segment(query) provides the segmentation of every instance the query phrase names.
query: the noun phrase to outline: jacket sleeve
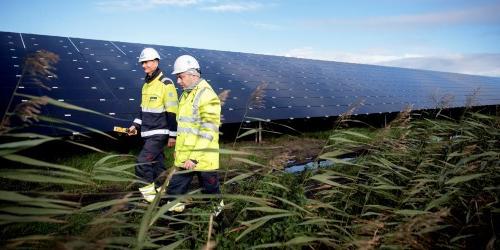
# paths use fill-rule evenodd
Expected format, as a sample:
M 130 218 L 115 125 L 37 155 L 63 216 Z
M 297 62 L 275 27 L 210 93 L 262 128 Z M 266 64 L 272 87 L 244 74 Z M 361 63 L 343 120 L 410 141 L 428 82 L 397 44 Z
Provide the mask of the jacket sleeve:
M 220 122 L 221 108 L 220 101 L 217 95 L 212 91 L 204 91 L 203 95 L 200 100 L 198 110 L 201 122 L 196 143 L 190 155 L 189 159 L 194 160 L 198 160 L 201 154 L 204 154 L 203 150 L 209 149 L 210 143 L 214 140 L 218 140 Z
M 177 122 L 176 117 L 178 113 L 178 97 L 177 92 L 173 83 L 171 79 L 167 78 L 168 80 L 164 81 L 165 85 L 165 89 L 163 98 L 166 111 L 166 120 L 169 131 L 169 136 L 172 137 L 176 137 L 177 133 Z

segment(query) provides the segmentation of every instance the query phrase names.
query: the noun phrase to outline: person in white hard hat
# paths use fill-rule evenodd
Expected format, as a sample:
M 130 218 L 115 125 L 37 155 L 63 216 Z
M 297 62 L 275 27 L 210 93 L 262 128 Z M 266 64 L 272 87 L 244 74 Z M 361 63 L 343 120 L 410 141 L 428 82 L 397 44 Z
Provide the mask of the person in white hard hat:
M 219 176 L 217 171 L 219 168 L 219 132 L 221 109 L 221 104 L 218 96 L 207 81 L 201 77 L 200 65 L 196 59 L 189 55 L 182 55 L 175 60 L 172 74 L 176 75 L 178 84 L 184 89 L 179 101 L 179 110 L 177 120 L 178 124 L 177 133 L 177 141 L 175 149 L 175 160 L 174 165 L 178 168 L 186 170 L 193 170 L 193 172 L 178 174 L 173 175 L 168 186 L 167 191 L 167 195 L 179 195 L 187 193 L 188 189 L 193 177 L 197 175 L 203 194 L 220 194 Z M 179 203 L 170 209 L 174 211 L 182 211 L 185 204 Z M 222 209 L 223 205 L 222 199 L 215 209 L 214 214 L 218 215 Z
M 144 83 L 142 89 L 141 108 L 137 117 L 133 122 L 128 131 L 129 135 L 136 134 L 139 129 L 140 134 L 144 141 L 144 145 L 137 159 L 138 164 L 135 169 L 136 174 L 146 185 L 138 189 L 148 203 L 153 201 L 162 184 L 161 173 L 165 171 L 164 160 L 164 146 L 173 147 L 176 141 L 177 125 L 176 116 L 178 109 L 178 97 L 176 89 L 171 79 L 165 76 L 159 67 L 160 54 L 153 48 L 145 48 L 141 53 L 138 60 L 146 74 Z

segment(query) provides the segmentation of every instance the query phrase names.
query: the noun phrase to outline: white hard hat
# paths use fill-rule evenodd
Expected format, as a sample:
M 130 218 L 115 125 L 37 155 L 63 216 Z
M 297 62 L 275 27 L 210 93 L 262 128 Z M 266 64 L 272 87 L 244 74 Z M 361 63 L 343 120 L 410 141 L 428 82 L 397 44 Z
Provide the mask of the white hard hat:
M 185 72 L 191 69 L 195 69 L 199 71 L 200 67 L 198 61 L 193 57 L 189 55 L 183 55 L 179 57 L 178 57 L 175 62 L 173 67 L 173 71 L 172 73 L 173 75 Z
M 161 59 L 159 54 L 155 49 L 151 48 L 146 48 L 144 49 L 143 49 L 139 57 L 139 58 L 138 62 L 142 62 L 157 59 Z

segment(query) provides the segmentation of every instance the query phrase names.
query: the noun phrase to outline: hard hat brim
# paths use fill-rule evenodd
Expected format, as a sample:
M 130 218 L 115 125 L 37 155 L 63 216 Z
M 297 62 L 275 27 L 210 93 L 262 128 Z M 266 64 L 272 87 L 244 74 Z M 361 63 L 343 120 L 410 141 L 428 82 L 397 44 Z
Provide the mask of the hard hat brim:
M 138 62 L 142 62 L 156 60 L 160 60 L 160 58 L 154 58 L 152 59 L 139 59 Z

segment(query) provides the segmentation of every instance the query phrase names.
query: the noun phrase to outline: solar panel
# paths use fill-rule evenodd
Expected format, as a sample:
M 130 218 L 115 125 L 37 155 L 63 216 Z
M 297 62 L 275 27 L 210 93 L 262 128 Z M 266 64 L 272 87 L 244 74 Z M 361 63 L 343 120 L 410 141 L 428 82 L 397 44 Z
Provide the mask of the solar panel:
M 53 106 L 45 106 L 43 112 L 56 118 L 87 125 L 104 131 L 110 131 L 115 125 L 128 126 L 138 110 L 144 74 L 137 60 L 142 48 L 154 47 L 161 54 L 160 68 L 169 73 L 176 58 L 184 54 L 190 54 L 199 60 L 203 77 L 208 80 L 217 93 L 227 90 L 231 91 L 222 109 L 224 123 L 237 123 L 247 120 L 244 116 L 272 120 L 338 116 L 347 111 L 352 105 L 356 106 L 355 114 L 371 114 L 400 111 L 412 104 L 414 109 L 434 108 L 446 98 L 448 107 L 462 107 L 473 94 L 477 105 L 496 105 L 500 103 L 500 78 L 380 66 L 336 62 L 222 51 L 86 39 L 5 32 L 0 32 L 0 69 L 1 93 L 0 109 L 4 112 L 14 91 L 24 94 L 49 96 L 64 103 L 69 103 L 97 111 L 117 119 L 112 119 Z M 43 86 L 33 78 L 22 76 L 23 61 L 29 54 L 44 49 L 60 56 L 53 76 L 43 80 Z M 45 123 L 44 132 L 58 133 L 53 123 Z M 259 106 L 252 99 L 258 87 L 262 89 Z M 16 96 L 13 103 L 27 101 L 26 97 Z

